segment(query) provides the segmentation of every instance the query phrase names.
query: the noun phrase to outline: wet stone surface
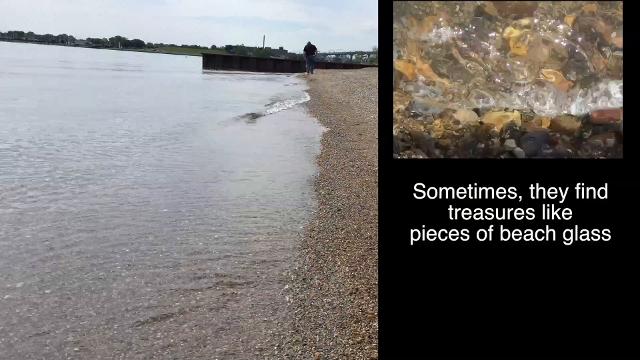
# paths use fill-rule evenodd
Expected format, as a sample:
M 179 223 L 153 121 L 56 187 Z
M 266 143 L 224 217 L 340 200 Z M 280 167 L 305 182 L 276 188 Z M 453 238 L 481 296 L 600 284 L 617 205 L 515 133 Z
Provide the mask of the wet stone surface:
M 394 4 L 394 156 L 398 158 L 472 158 L 481 157 L 504 158 L 619 158 L 623 156 L 622 67 L 622 2 L 490 2 L 400 2 Z

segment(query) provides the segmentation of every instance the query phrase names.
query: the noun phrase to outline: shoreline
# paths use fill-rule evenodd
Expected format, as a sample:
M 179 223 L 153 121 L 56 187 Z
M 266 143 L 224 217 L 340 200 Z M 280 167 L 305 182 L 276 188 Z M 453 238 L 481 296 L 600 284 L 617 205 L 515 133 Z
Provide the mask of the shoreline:
M 291 317 L 287 335 L 282 336 L 275 357 L 306 359 L 377 359 L 378 325 L 378 275 L 377 196 L 378 146 L 377 142 L 378 124 L 378 68 L 354 70 L 318 70 L 316 74 L 305 77 L 309 86 L 308 111 L 326 130 L 321 139 L 321 153 L 316 159 L 319 172 L 314 183 L 317 208 L 313 213 L 296 248 L 294 267 L 291 272 L 288 291 Z
M 202 52 L 186 52 L 164 50 L 158 51 L 152 51 L 155 49 L 149 49 L 121 48 L 96 47 L 86 46 L 78 46 L 61 44 L 47 43 L 42 43 L 27 41 L 10 40 L 2 39 L 0 42 L 23 44 L 28 44 L 50 46 L 56 46 L 69 48 L 73 48 L 97 50 L 106 50 L 117 51 L 132 52 L 156 54 L 176 55 L 185 56 L 202 57 L 201 53 L 203 52 L 207 53 L 216 54 L 225 54 L 224 52 L 214 51 L 207 49 L 198 49 L 202 51 Z M 171 48 L 172 49 L 180 49 L 179 47 Z M 188 48 L 186 49 L 195 50 L 192 48 Z

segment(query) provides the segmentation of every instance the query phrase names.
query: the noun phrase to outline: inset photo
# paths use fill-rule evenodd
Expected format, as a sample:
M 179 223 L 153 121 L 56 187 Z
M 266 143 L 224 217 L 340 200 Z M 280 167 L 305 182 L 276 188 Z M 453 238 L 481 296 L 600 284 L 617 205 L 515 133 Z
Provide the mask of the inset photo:
M 623 1 L 584 2 L 580 1 L 440 1 L 420 2 L 394 2 L 393 14 L 394 88 L 394 110 L 393 144 L 394 158 L 623 158 Z

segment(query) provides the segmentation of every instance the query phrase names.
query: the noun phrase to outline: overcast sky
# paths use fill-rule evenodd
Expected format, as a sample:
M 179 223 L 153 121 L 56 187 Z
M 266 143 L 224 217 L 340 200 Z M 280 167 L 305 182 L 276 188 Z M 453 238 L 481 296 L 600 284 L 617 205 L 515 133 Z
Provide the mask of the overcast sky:
M 160 42 L 164 43 L 210 45 L 241 44 L 256 46 L 262 44 L 262 34 L 266 35 L 266 45 L 273 47 L 283 46 L 290 51 L 299 52 L 308 40 L 317 45 L 319 51 L 334 50 L 367 50 L 377 45 L 378 16 L 377 9 L 377 0 L 214 0 L 0 0 L 0 31 L 19 30 L 55 34 L 67 33 L 77 38 L 121 36 L 143 39 L 148 42 Z

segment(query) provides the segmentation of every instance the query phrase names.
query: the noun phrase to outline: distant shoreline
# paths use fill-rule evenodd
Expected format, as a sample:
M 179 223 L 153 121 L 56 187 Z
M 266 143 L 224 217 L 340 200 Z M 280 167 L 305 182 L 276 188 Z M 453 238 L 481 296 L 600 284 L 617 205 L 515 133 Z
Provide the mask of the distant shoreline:
M 158 54 L 176 55 L 193 56 L 202 57 L 202 54 L 236 55 L 263 58 L 284 58 L 303 61 L 302 54 L 289 52 L 288 56 L 284 57 L 277 55 L 263 56 L 248 54 L 238 54 L 234 52 L 229 52 L 221 47 L 214 49 L 200 47 L 202 48 L 175 46 L 165 46 L 150 48 L 122 48 L 95 46 L 88 46 L 76 44 L 70 45 L 66 45 L 62 43 L 51 43 L 18 39 L 14 39 L 0 38 L 0 42 L 17 43 L 40 45 L 59 46 L 73 48 L 80 48 L 104 50 L 127 51 L 134 52 Z M 364 64 L 377 65 L 377 61 L 373 63 L 363 62 L 352 62 L 358 64 Z M 329 62 L 337 62 L 333 60 L 325 60 Z M 272 51 L 278 51 L 274 49 Z
M 227 54 L 227 52 L 219 50 L 173 47 L 157 48 L 153 49 L 117 48 L 100 47 L 90 46 L 70 45 L 46 43 L 29 41 L 18 40 L 0 39 L 0 42 L 18 43 L 39 45 L 56 46 L 75 48 L 80 48 L 100 50 L 104 50 L 125 51 L 146 53 L 193 56 L 201 56 L 202 53 Z

